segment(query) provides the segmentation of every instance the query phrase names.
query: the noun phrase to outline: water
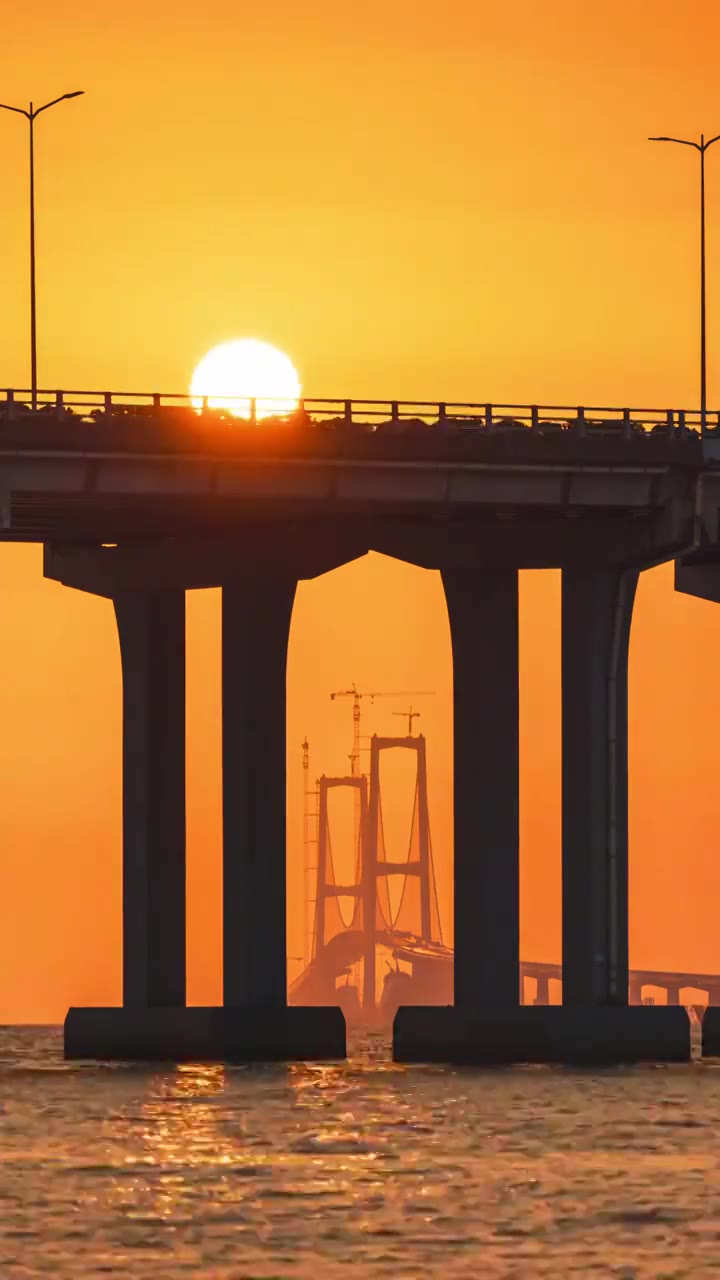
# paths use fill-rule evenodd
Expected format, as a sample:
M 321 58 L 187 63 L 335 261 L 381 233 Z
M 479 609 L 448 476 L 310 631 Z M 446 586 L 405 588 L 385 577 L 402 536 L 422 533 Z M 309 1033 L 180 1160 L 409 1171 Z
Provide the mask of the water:
M 615 1277 L 632 1280 L 720 1275 L 720 1152 L 715 1133 L 720 1104 L 720 1071 L 711 1063 L 590 1073 L 530 1067 L 493 1072 L 393 1066 L 380 1040 L 358 1043 L 347 1065 L 256 1068 L 189 1067 L 163 1069 L 62 1063 L 59 1030 L 0 1029 L 0 1277 L 170 1277 L 201 1276 L 210 1280 L 294 1277 L 452 1278 Z

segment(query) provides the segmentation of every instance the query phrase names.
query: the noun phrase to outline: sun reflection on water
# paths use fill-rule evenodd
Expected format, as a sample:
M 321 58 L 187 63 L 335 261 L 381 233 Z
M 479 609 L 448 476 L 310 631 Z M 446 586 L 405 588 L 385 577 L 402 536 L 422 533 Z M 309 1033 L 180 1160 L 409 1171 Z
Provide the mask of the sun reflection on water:
M 0 1276 L 15 1274 L 5 1259 L 22 1257 L 23 1274 L 52 1273 L 62 1280 L 108 1272 L 136 1280 L 188 1274 L 217 1277 L 291 1275 L 303 1280 L 344 1280 L 351 1259 L 357 1273 L 382 1278 L 441 1274 L 449 1280 L 466 1280 L 477 1273 L 478 1256 L 488 1276 L 515 1274 L 555 1280 L 559 1274 L 622 1274 L 632 1262 L 637 1280 L 653 1280 L 678 1258 L 691 1261 L 678 1275 L 704 1275 L 716 1260 L 720 1166 L 713 1155 L 712 1139 L 720 1073 L 714 1066 L 596 1074 L 526 1070 L 481 1073 L 395 1067 L 369 1044 L 344 1064 L 241 1068 L 195 1064 L 162 1071 L 142 1067 L 6 1074 L 3 1078 Z

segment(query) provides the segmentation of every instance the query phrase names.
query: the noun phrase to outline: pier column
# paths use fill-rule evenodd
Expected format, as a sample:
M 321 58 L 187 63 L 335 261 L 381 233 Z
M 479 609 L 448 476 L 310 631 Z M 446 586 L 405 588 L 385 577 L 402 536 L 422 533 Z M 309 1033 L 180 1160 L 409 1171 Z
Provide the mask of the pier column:
M 346 1052 L 344 1017 L 340 1009 L 286 1005 L 285 863 L 285 662 L 296 578 L 259 577 L 253 537 L 245 534 L 234 542 L 204 547 L 200 571 L 192 569 L 194 550 L 169 540 L 147 546 L 45 549 L 45 576 L 114 601 L 119 634 L 123 677 L 124 952 L 123 1007 L 71 1007 L 65 1020 L 64 1049 L 66 1058 L 180 1061 L 270 1061 L 342 1059 Z M 226 585 L 223 599 L 224 923 L 225 990 L 223 1007 L 185 1006 L 185 591 L 189 577 L 199 586 Z
M 583 568 L 562 570 L 562 732 L 563 842 L 562 855 L 563 1003 L 576 1006 L 628 1004 L 627 668 L 631 620 L 638 574 L 633 570 Z
M 535 1004 L 546 1006 L 550 1004 L 549 993 L 549 979 L 547 975 L 539 975 L 536 980 L 537 988 Z
M 518 578 L 516 570 L 481 571 L 453 570 L 442 572 L 452 637 L 454 696 L 454 930 L 455 944 L 454 999 L 456 1008 L 519 1004 L 519 901 Z
M 632 1005 L 642 1005 L 642 1000 L 643 984 L 640 978 L 631 975 L 629 981 L 629 1003 Z
M 285 1009 L 287 997 L 286 958 L 286 665 L 290 622 L 297 581 L 294 577 L 251 577 L 223 586 L 222 625 L 222 649 L 224 880 L 224 1004 L 235 1006 L 253 1004 Z
M 667 1004 L 670 1005 L 676 1006 L 680 1004 L 680 987 L 679 983 L 665 983 Z
M 185 595 L 182 589 L 126 591 L 114 598 L 121 654 L 123 687 L 123 1003 L 126 1008 L 171 1007 L 184 1006 L 186 990 L 185 781 Z

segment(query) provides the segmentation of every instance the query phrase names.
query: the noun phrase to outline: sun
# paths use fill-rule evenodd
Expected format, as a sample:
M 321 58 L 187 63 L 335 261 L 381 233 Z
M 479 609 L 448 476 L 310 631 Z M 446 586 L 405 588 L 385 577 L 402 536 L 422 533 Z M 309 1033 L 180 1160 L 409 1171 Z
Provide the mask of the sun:
M 245 338 L 224 343 L 210 350 L 197 365 L 192 376 L 190 390 L 193 407 L 202 408 L 206 403 L 209 408 L 227 409 L 233 416 L 244 418 L 251 417 L 251 401 L 255 400 L 255 411 L 258 419 L 291 413 L 298 407 L 302 388 L 298 374 L 290 358 L 282 351 L 268 343 L 252 338 Z

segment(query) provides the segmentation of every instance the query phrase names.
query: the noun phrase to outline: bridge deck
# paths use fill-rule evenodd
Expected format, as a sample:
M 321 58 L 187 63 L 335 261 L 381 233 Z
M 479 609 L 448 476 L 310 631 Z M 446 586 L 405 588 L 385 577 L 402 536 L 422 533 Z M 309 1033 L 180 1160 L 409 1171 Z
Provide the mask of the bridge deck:
M 515 456 L 527 448 L 545 460 L 598 450 L 598 458 L 611 459 L 620 444 L 624 459 L 644 459 L 649 455 L 639 451 L 651 444 L 655 458 L 665 444 L 698 446 L 700 419 L 695 411 L 602 407 L 475 404 L 409 401 L 306 399 L 296 402 L 273 401 L 271 417 L 260 401 L 240 401 L 233 411 L 178 395 L 77 392 L 40 392 L 35 411 L 31 410 L 28 391 L 0 390 L 0 449 L 142 453 L 255 454 L 258 448 L 310 455 L 407 456 L 409 451 L 420 457 Z M 720 411 L 712 415 L 705 435 L 720 434 Z
M 644 985 L 662 987 L 668 985 L 701 990 L 720 988 L 720 974 L 701 972 L 641 969 L 632 968 L 630 972 L 630 980 Z M 521 961 L 520 965 L 522 977 L 536 978 L 540 977 L 562 981 L 562 964 L 553 962 Z
M 33 413 L 20 393 L 0 392 L 0 538 L 45 539 L 67 535 L 106 543 L 145 534 L 219 530 L 259 513 L 407 511 L 530 510 L 619 513 L 656 510 L 675 497 L 686 500 L 703 460 L 695 414 L 670 411 L 430 404 L 366 401 L 309 401 L 282 417 L 257 419 L 258 406 L 252 405 L 246 421 L 212 408 L 195 410 L 186 398 L 97 396 L 90 393 L 59 393 Z

